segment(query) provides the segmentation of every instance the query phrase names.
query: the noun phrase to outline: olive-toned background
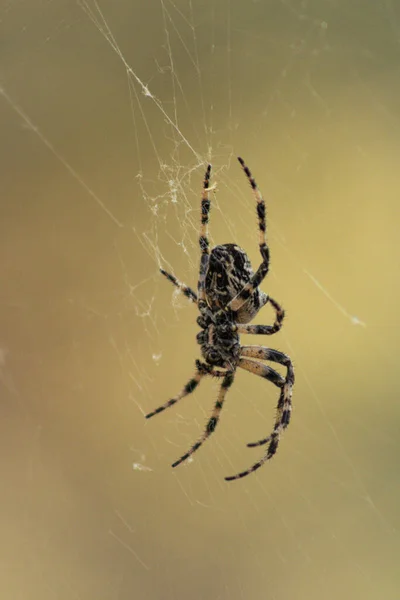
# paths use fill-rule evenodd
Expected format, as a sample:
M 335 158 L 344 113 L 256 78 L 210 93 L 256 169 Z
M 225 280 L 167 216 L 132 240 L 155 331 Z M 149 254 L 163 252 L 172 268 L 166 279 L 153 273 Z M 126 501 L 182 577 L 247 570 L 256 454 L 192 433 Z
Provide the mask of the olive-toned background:
M 8 600 L 176 600 L 397 599 L 399 595 L 400 413 L 397 352 L 399 335 L 400 49 L 400 11 L 394 2 L 187 0 L 86 2 L 26 0 L 0 3 L 0 178 L 1 182 L 0 263 L 1 504 L 0 595 Z M 245 444 L 269 434 L 278 394 L 271 384 L 239 371 L 216 432 L 190 462 L 173 471 L 170 466 L 200 435 L 217 394 L 217 382 L 208 380 L 189 398 L 148 422 L 142 416 L 177 393 L 191 376 L 198 356 L 196 310 L 157 273 L 161 264 L 194 287 L 197 283 L 199 203 L 204 166 L 210 159 L 218 191 L 212 195 L 211 235 L 214 243 L 234 241 L 246 248 L 255 266 L 259 260 L 254 199 L 235 157 L 244 155 L 267 199 L 271 271 L 263 287 L 288 310 L 284 329 L 271 339 L 247 339 L 245 343 L 265 343 L 292 355 L 296 370 L 293 417 L 275 459 L 247 479 L 227 484 L 222 478 L 248 467 L 262 455 L 263 449 L 247 449 Z M 271 323 L 272 311 L 265 307 L 256 322 Z

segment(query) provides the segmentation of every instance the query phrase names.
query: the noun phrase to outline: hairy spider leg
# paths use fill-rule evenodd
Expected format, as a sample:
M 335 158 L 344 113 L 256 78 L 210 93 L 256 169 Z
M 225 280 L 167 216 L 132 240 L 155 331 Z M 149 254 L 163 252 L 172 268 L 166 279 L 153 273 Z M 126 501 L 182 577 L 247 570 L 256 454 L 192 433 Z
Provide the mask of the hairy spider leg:
M 247 370 L 255 374 L 268 379 L 281 388 L 281 393 L 278 401 L 276 418 L 273 431 L 268 437 L 254 443 L 246 444 L 250 447 L 253 447 L 269 443 L 267 451 L 263 458 L 248 469 L 233 476 L 224 478 L 228 481 L 239 479 L 248 475 L 262 466 L 265 462 L 273 457 L 277 450 L 281 433 L 289 425 L 292 406 L 291 400 L 294 381 L 294 372 L 292 363 L 289 357 L 281 352 L 260 346 L 242 346 L 242 355 L 250 357 L 273 361 L 283 365 L 287 368 L 286 378 L 284 379 L 272 369 L 261 363 L 241 358 L 238 366 Z M 274 380 L 271 377 L 271 372 L 279 377 Z
M 178 395 L 171 399 L 148 414 L 144 417 L 147 419 L 163 411 L 173 405 L 186 396 L 190 394 L 195 390 L 203 376 L 204 376 L 208 373 L 198 368 L 197 369 L 192 379 L 191 378 Z
M 211 170 L 211 165 L 208 164 L 204 178 L 201 205 L 201 220 L 199 238 L 199 243 L 201 252 L 198 285 L 198 304 L 200 311 L 204 310 L 206 308 L 205 287 L 205 283 L 207 268 L 209 260 L 209 249 L 208 228 L 210 207 L 209 192 L 209 186 Z
M 241 347 L 241 357 L 239 358 L 238 367 L 245 369 L 251 373 L 261 377 L 270 381 L 275 385 L 280 388 L 284 385 L 285 379 L 279 373 L 269 366 L 254 360 L 248 360 L 248 358 L 242 358 L 242 356 L 253 356 L 253 353 L 249 352 L 242 352 L 243 348 L 253 348 L 252 346 L 248 347 L 243 346 L 245 347 Z
M 277 423 L 282 424 L 284 429 L 289 425 L 292 408 L 292 389 L 295 381 L 293 365 L 289 357 L 282 352 L 265 347 L 252 345 L 253 346 L 242 346 L 240 355 L 278 363 L 286 367 L 286 376 L 282 387 L 281 394 L 277 407 L 277 417 L 274 429 L 275 431 Z M 249 447 L 255 447 L 267 443 L 271 436 L 253 443 L 246 444 Z
M 250 184 L 257 203 L 257 210 L 259 229 L 259 247 L 262 258 L 262 262 L 255 273 L 247 284 L 242 289 L 236 297 L 231 300 L 227 308 L 237 312 L 249 298 L 253 292 L 261 283 L 267 274 L 269 269 L 269 249 L 266 242 L 266 209 L 264 200 L 250 171 L 241 157 L 237 157 L 245 173 Z
M 268 300 L 272 305 L 275 310 L 276 314 L 275 319 L 273 325 L 263 325 L 241 324 L 237 324 L 237 330 L 239 334 L 269 335 L 275 334 L 277 332 L 281 329 L 285 315 L 285 312 L 278 302 L 276 302 L 273 298 L 269 297 Z
M 191 288 L 180 281 L 173 275 L 167 272 L 163 269 L 160 269 L 160 272 L 176 287 L 180 290 L 180 292 L 193 302 L 197 304 L 197 296 L 195 292 Z
M 220 413 L 222 409 L 227 392 L 234 380 L 234 371 L 227 371 L 224 375 L 219 391 L 217 400 L 214 407 L 212 414 L 207 424 L 204 432 L 200 439 L 193 445 L 189 451 L 178 460 L 171 465 L 175 467 L 188 459 L 208 438 L 215 430 L 219 420 Z
M 196 370 L 195 374 L 184 387 L 182 391 L 176 396 L 145 416 L 145 418 L 149 418 L 163 411 L 176 403 L 181 399 L 194 391 L 200 382 L 203 376 L 210 375 L 210 376 L 220 378 L 225 377 L 226 373 L 225 371 L 221 371 L 199 360 L 195 360 Z

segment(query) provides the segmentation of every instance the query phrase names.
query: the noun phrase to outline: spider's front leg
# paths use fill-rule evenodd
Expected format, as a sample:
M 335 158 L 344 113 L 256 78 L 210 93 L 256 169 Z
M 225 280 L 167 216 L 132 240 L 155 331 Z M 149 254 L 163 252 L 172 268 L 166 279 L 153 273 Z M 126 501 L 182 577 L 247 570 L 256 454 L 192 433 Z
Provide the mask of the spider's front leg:
M 221 377 L 225 376 L 225 372 L 221 372 L 206 364 L 196 359 L 196 371 L 194 375 L 186 384 L 179 394 L 174 397 L 145 416 L 146 420 L 150 418 L 170 407 L 186 396 L 192 393 L 197 387 L 203 377 L 209 375 L 217 377 Z
M 281 393 L 278 401 L 277 410 L 277 414 L 273 433 L 278 429 L 282 432 L 289 425 L 292 408 L 292 390 L 294 385 L 295 379 L 293 364 L 289 356 L 279 351 L 261 346 L 243 346 L 241 355 L 245 356 L 278 363 L 286 367 L 286 376 L 281 387 Z M 267 444 L 271 439 L 273 434 L 256 442 L 247 444 L 249 448 Z
M 225 398 L 228 390 L 232 384 L 234 379 L 234 371 L 228 371 L 224 373 L 220 372 L 214 373 L 219 377 L 223 377 L 218 396 L 211 416 L 206 425 L 205 431 L 199 440 L 192 446 L 188 452 L 175 462 L 172 464 L 172 468 L 177 466 L 189 458 L 208 438 L 215 430 L 219 420 L 221 410 L 222 410 Z
M 288 425 L 290 421 L 292 406 L 291 400 L 292 396 L 292 390 L 294 383 L 294 372 L 293 365 L 289 357 L 284 353 L 261 346 L 243 346 L 241 356 L 261 359 L 279 363 L 285 366 L 287 370 L 285 379 L 274 370 L 260 362 L 241 358 L 238 366 L 267 379 L 271 381 L 281 389 L 277 407 L 277 415 L 272 433 L 267 437 L 257 442 L 248 444 L 249 448 L 269 443 L 267 451 L 263 458 L 248 469 L 233 476 L 224 478 L 228 481 L 236 480 L 244 477 L 258 469 L 268 460 L 274 456 L 277 450 L 281 434 Z
M 159 413 L 172 406 L 184 397 L 188 395 L 194 391 L 200 382 L 203 376 L 207 374 L 204 370 L 200 369 L 198 365 L 196 365 L 197 367 L 196 371 L 194 375 L 187 383 L 178 395 L 169 400 L 165 403 L 146 415 L 145 418 L 148 419 Z

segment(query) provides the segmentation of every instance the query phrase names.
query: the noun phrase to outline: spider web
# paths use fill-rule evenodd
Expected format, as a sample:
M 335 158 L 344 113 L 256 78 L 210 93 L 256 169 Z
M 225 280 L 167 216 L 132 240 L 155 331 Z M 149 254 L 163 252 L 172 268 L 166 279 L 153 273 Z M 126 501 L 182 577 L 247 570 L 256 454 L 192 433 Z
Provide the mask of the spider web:
M 361 597 L 397 599 L 399 541 L 397 508 L 400 498 L 396 456 L 399 415 L 395 356 L 399 319 L 397 218 L 399 97 L 397 60 L 400 18 L 395 3 L 295 2 L 173 1 L 147 2 L 31 2 L 13 0 L 0 6 L 3 45 L 0 84 L 3 202 L 2 235 L 3 311 L 0 368 L 3 395 L 2 438 L 3 497 L 2 594 L 6 598 L 77 599 L 174 598 L 259 599 Z M 274 460 L 249 477 L 228 485 L 223 478 L 251 466 L 264 451 L 245 446 L 271 432 L 278 395 L 272 385 L 239 371 L 215 433 L 187 463 L 172 471 L 169 465 L 190 448 L 205 427 L 219 385 L 208 380 L 175 407 L 145 423 L 143 415 L 176 394 L 191 377 L 198 354 L 196 309 L 158 274 L 161 266 L 192 287 L 196 287 L 201 186 L 206 162 L 212 162 L 211 243 L 235 242 L 246 249 L 254 266 L 260 263 L 254 200 L 235 156 L 243 155 L 265 196 L 272 269 L 262 288 L 283 304 L 288 313 L 283 331 L 268 339 L 245 339 L 287 352 L 295 362 L 294 415 Z M 273 316 L 266 307 L 255 321 L 270 324 Z

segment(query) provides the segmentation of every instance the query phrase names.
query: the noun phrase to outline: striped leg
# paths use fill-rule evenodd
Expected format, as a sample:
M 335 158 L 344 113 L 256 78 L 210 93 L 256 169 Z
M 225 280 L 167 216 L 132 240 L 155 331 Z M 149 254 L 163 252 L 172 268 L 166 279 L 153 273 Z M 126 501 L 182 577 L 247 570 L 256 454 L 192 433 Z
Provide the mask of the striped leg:
M 283 382 L 280 396 L 277 407 L 277 414 L 274 432 L 278 422 L 283 424 L 283 430 L 287 427 L 290 421 L 292 406 L 291 400 L 292 396 L 292 390 L 294 383 L 294 371 L 292 363 L 288 356 L 281 352 L 261 346 L 242 346 L 242 355 L 269 361 L 276 362 L 285 366 L 287 370 L 286 377 Z M 256 442 L 247 444 L 249 448 L 266 444 L 270 441 L 272 435 Z
M 262 258 L 262 262 L 257 271 L 236 297 L 232 299 L 228 306 L 231 310 L 235 311 L 239 310 L 244 303 L 248 300 L 255 288 L 259 286 L 267 274 L 269 269 L 269 250 L 266 241 L 266 213 L 265 202 L 249 169 L 245 164 L 242 158 L 237 157 L 247 177 L 250 184 L 257 203 L 257 210 L 259 229 L 259 247 Z
M 189 299 L 193 301 L 191 302 L 197 303 L 197 296 L 195 292 L 191 288 L 187 286 L 183 283 L 178 280 L 174 275 L 170 274 L 164 270 L 160 268 L 160 272 Z
M 205 282 L 207 269 L 209 258 L 209 251 L 208 228 L 210 207 L 209 192 L 209 186 L 211 170 L 211 166 L 210 163 L 207 167 L 204 179 L 201 206 L 201 221 L 199 239 L 199 243 L 201 252 L 200 265 L 198 284 L 198 290 L 199 306 L 200 310 L 206 307 L 205 292 Z
M 248 356 L 255 357 L 255 354 L 248 352 L 243 352 L 243 348 L 245 350 L 248 348 L 260 348 L 257 346 L 245 346 L 241 348 L 242 351 L 239 360 L 238 366 L 254 374 L 266 379 L 270 381 L 275 385 L 280 388 L 284 385 L 285 379 L 276 371 L 270 367 L 264 364 L 257 361 L 251 360 L 247 358 L 242 358 L 242 356 Z M 259 354 L 257 358 L 261 358 Z
M 268 448 L 266 453 L 263 458 L 248 469 L 233 476 L 225 478 L 228 481 L 239 479 L 246 476 L 260 468 L 265 462 L 273 457 L 277 450 L 281 433 L 289 425 L 292 406 L 291 400 L 294 381 L 294 373 L 293 366 L 289 357 L 280 352 L 259 346 L 244 346 L 242 349 L 242 355 L 260 359 L 273 361 L 286 366 L 287 370 L 286 378 L 284 379 L 272 369 L 266 370 L 266 365 L 244 359 L 240 359 L 239 366 L 270 380 L 281 388 L 281 393 L 278 401 L 276 418 L 273 431 L 270 436 L 257 442 L 248 444 L 249 448 L 269 443 Z M 270 375 L 271 371 L 281 379 L 274 381 Z M 255 365 L 250 368 L 248 363 Z M 246 364 L 242 362 L 246 360 Z
M 221 410 L 228 390 L 232 384 L 234 379 L 234 371 L 228 371 L 224 376 L 222 381 L 217 400 L 214 407 L 212 414 L 207 424 L 204 432 L 200 439 L 193 445 L 189 451 L 178 460 L 171 465 L 175 467 L 188 459 L 208 438 L 215 430 L 218 423 Z
M 195 374 L 184 387 L 180 393 L 176 396 L 146 415 L 147 419 L 163 411 L 178 402 L 179 400 L 193 392 L 198 385 L 203 376 L 204 376 L 208 373 L 201 368 L 200 364 L 196 363 L 197 370 L 196 370 Z
M 275 320 L 273 325 L 253 325 L 237 324 L 237 330 L 240 335 L 241 334 L 272 335 L 281 329 L 285 313 L 281 306 L 273 299 L 270 297 L 268 298 L 275 310 L 276 314 Z

